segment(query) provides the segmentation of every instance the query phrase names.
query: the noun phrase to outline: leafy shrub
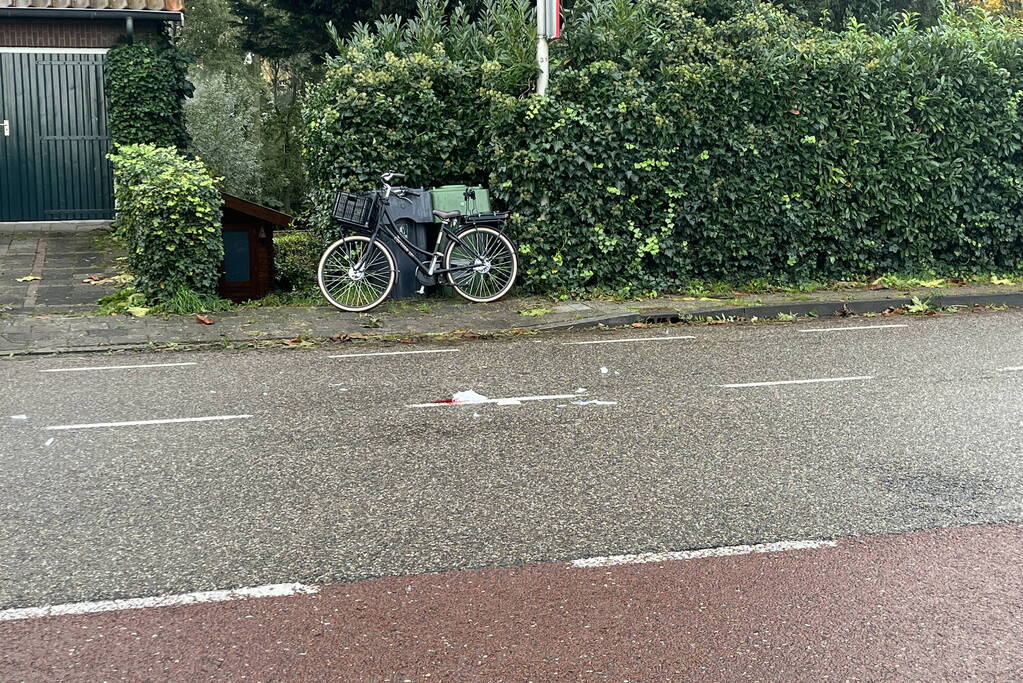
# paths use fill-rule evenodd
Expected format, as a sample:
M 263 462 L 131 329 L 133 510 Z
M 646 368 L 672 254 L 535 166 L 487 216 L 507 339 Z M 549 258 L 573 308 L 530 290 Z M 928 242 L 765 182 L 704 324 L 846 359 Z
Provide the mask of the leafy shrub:
M 185 102 L 186 119 L 191 139 L 190 152 L 201 157 L 214 175 L 224 178 L 223 188 L 226 192 L 253 201 L 260 201 L 263 172 L 260 158 L 262 152 L 258 128 L 259 114 L 256 102 L 258 94 L 245 78 L 212 72 L 197 79 L 194 96 Z
M 172 148 L 160 148 L 149 145 L 120 146 L 111 157 L 115 172 L 115 195 L 117 202 L 116 230 L 128 248 L 128 268 L 134 277 L 135 289 L 144 295 L 148 303 L 163 303 L 171 300 L 179 290 L 186 289 L 201 295 L 211 296 L 215 293 L 223 260 L 223 242 L 220 223 L 222 198 L 213 178 L 200 161 L 187 159 Z
M 316 287 L 316 271 L 319 259 L 324 249 L 324 243 L 314 231 L 279 231 L 274 233 L 274 260 L 278 286 L 285 291 L 305 291 Z
M 479 145 L 486 123 L 481 87 L 522 92 L 532 72 L 528 26 L 521 20 L 527 9 L 521 0 L 509 0 L 490 9 L 476 25 L 460 7 L 447 17 L 440 1 L 422 0 L 419 18 L 404 25 L 393 19 L 377 21 L 374 31 L 362 26 L 348 43 L 340 45 L 341 56 L 329 59 L 323 81 L 309 92 L 305 105 L 307 170 L 312 183 L 310 202 L 314 224 L 323 229 L 329 225 L 328 213 L 336 190 L 359 191 L 378 186 L 380 173 L 391 170 L 406 173 L 410 183 L 440 184 L 485 180 L 488 170 Z
M 187 78 L 187 61 L 181 52 L 161 35 L 148 42 L 124 43 L 108 51 L 104 69 L 105 87 L 108 109 L 108 123 L 112 141 L 116 144 L 126 145 L 147 143 L 162 147 L 187 148 L 188 142 L 183 106 L 184 100 L 193 94 L 193 87 Z
M 1023 135 L 1018 120 L 1023 92 L 1023 40 L 1015 24 L 976 11 L 944 15 L 935 27 L 920 31 L 909 19 L 881 35 L 854 24 L 841 33 L 812 27 L 779 7 L 750 0 L 594 0 L 573 6 L 565 38 L 552 46 L 552 82 L 546 98 L 488 84 L 486 64 L 477 53 L 451 57 L 450 38 L 430 51 L 380 23 L 365 50 L 352 46 L 328 67 L 328 85 L 308 101 L 310 171 L 327 186 L 366 184 L 371 173 L 387 167 L 411 170 L 416 185 L 476 179 L 485 171 L 493 194 L 516 214 L 512 228 L 523 256 L 523 279 L 530 289 L 569 292 L 598 287 L 627 292 L 684 288 L 690 280 L 774 281 L 849 280 L 887 272 L 1016 272 L 1023 263 Z M 394 103 L 415 82 L 428 91 L 413 95 L 421 103 L 443 102 L 456 79 L 448 74 L 461 74 L 461 88 L 479 98 L 475 107 L 449 107 L 402 119 Z M 448 131 L 478 131 L 475 151 L 444 137 Z

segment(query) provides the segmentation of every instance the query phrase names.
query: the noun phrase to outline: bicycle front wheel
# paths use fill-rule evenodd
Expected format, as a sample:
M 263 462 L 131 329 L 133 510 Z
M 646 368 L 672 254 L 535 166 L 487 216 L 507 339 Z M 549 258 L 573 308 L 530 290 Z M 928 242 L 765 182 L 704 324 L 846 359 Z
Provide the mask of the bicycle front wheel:
M 397 270 L 394 258 L 389 249 L 382 243 L 361 235 L 346 237 L 330 245 L 320 258 L 317 274 L 318 283 L 321 291 L 329 303 L 342 311 L 351 312 L 362 312 L 372 309 L 386 299 L 394 286 Z
M 504 234 L 492 228 L 483 226 L 472 226 L 457 235 L 458 241 L 450 241 L 445 254 L 444 269 L 451 269 L 447 274 L 448 281 L 459 295 L 471 301 L 483 303 L 497 301 L 511 289 L 517 275 L 517 256 L 513 244 Z

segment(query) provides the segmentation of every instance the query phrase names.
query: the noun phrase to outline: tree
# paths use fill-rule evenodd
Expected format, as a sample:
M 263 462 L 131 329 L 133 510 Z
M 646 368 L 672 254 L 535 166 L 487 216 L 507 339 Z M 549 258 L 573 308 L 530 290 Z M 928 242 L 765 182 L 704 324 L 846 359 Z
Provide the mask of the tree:
M 240 34 L 238 19 L 231 11 L 229 0 L 189 0 L 187 20 L 180 31 L 178 43 L 182 50 L 193 57 L 200 70 L 209 72 L 220 71 L 238 74 L 245 68 L 244 55 L 239 44 Z
M 336 49 L 326 29 L 328 21 L 343 35 L 347 35 L 356 23 L 372 21 L 383 15 L 397 15 L 403 18 L 415 16 L 416 0 L 231 0 L 231 7 L 240 20 L 243 35 L 242 44 L 243 49 L 268 57 L 284 57 L 306 52 L 318 58 Z

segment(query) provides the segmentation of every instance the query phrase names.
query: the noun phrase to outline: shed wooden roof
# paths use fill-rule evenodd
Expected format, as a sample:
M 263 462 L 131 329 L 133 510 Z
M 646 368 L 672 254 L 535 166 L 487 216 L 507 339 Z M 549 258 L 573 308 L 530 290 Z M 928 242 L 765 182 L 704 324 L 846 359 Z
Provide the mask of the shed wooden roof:
M 232 195 L 222 192 L 222 196 L 224 200 L 224 207 L 258 219 L 278 227 L 284 228 L 290 226 L 294 217 L 282 213 L 268 207 L 248 201 Z

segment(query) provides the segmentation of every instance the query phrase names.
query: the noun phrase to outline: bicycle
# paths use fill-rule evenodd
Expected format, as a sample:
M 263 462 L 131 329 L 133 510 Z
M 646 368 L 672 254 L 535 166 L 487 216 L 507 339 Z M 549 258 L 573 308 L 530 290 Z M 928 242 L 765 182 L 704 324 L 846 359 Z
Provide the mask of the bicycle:
M 377 306 L 386 299 L 395 285 L 398 270 L 392 250 L 379 238 L 383 235 L 400 248 L 415 264 L 419 281 L 425 286 L 439 284 L 444 278 L 459 295 L 470 301 L 484 303 L 496 301 L 510 291 L 517 275 L 518 263 L 515 246 L 503 232 L 503 225 L 508 217 L 507 213 L 488 213 L 466 214 L 433 210 L 433 215 L 442 222 L 432 252 L 420 248 L 402 235 L 387 211 L 392 197 L 410 202 L 420 194 L 404 187 L 391 186 L 390 182 L 406 178 L 403 174 L 388 172 L 381 175 L 382 189 L 367 196 L 338 192 L 333 214 L 338 221 L 356 229 L 357 233 L 338 240 L 327 247 L 319 261 L 317 279 L 321 292 L 330 304 L 345 312 L 365 312 Z

